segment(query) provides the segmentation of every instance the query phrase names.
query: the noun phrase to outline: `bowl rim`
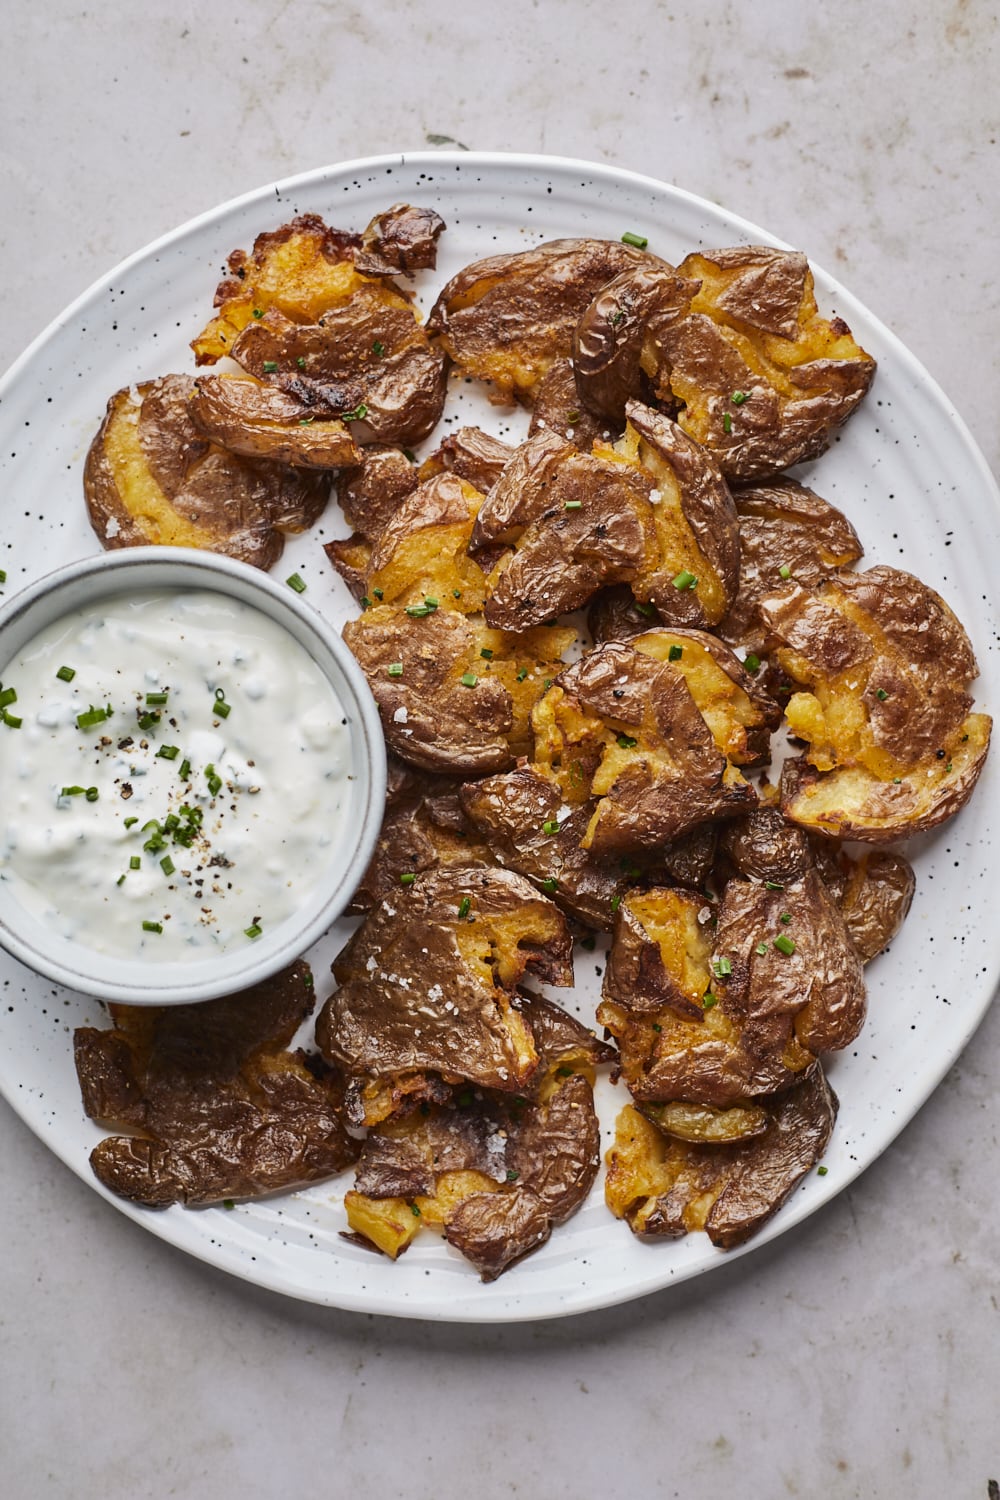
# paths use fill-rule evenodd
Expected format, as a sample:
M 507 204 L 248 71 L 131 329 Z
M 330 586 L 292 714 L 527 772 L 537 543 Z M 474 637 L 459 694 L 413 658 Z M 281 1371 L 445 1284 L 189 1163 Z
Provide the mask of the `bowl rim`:
M 265 981 L 307 953 L 344 911 L 373 854 L 383 817 L 387 770 L 385 744 L 376 704 L 364 675 L 336 628 L 299 593 L 269 575 L 229 556 L 181 547 L 149 546 L 99 553 L 52 570 L 19 591 L 0 607 L 0 674 L 20 649 L 59 617 L 102 598 L 133 591 L 170 588 L 170 574 L 180 588 L 212 591 L 238 599 L 272 619 L 309 653 L 339 698 L 348 721 L 354 786 L 360 789 L 360 806 L 344 820 L 348 857 L 333 864 L 313 894 L 259 943 L 206 959 L 162 961 L 103 954 L 67 938 L 56 938 L 11 894 L 0 913 L 0 948 L 34 971 L 72 990 L 124 1004 L 159 1006 L 195 1003 L 235 993 Z

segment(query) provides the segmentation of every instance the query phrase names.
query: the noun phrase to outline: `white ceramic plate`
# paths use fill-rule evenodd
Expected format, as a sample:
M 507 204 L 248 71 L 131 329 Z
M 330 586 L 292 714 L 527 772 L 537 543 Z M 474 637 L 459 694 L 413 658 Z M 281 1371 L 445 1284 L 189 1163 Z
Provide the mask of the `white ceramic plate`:
M 445 279 L 470 260 L 569 234 L 618 238 L 626 229 L 649 236 L 650 249 L 672 261 L 699 247 L 778 241 L 753 225 L 689 194 L 636 175 L 562 159 L 435 153 L 364 159 L 268 186 L 191 222 L 126 261 L 66 310 L 14 366 L 0 386 L 0 462 L 6 511 L 0 554 L 7 595 L 55 566 L 99 550 L 81 499 L 82 462 L 109 395 L 124 384 L 194 367 L 188 342 L 206 322 L 227 254 L 299 212 L 314 211 L 338 227 L 361 229 L 375 212 L 401 200 L 434 208 L 447 220 L 437 271 L 420 277 L 417 294 L 426 312 Z M 139 1224 L 218 1267 L 285 1294 L 335 1306 L 402 1316 L 485 1322 L 553 1317 L 624 1301 L 711 1269 L 727 1258 L 698 1233 L 678 1242 L 641 1244 L 604 1207 L 601 1181 L 582 1210 L 541 1249 L 490 1286 L 429 1231 L 395 1265 L 341 1239 L 349 1175 L 299 1194 L 234 1208 L 148 1212 L 104 1195 Z M 749 1248 L 768 1242 L 832 1198 L 880 1154 L 934 1089 L 982 1019 L 1000 973 L 1000 934 L 994 914 L 995 842 L 1000 831 L 1000 770 L 993 758 L 969 808 L 944 828 L 909 845 L 918 880 L 914 908 L 897 942 L 869 968 L 870 1017 L 856 1048 L 831 1060 L 829 1071 L 842 1106 L 824 1177 L 811 1174 Z M 906 568 L 939 589 L 966 624 L 980 659 L 979 704 L 996 712 L 1000 697 L 993 559 L 1000 556 L 1000 495 L 968 431 L 922 367 L 864 307 L 814 266 L 821 310 L 842 315 L 880 364 L 872 394 L 829 453 L 798 475 L 849 514 L 866 548 L 866 560 Z M 101 1021 L 100 1007 L 0 958 L 0 1089 L 42 1140 L 99 1193 L 87 1159 L 101 1132 L 83 1117 L 72 1061 L 72 1028 Z M 320 527 L 289 545 L 275 572 L 282 578 L 297 569 L 308 582 L 307 598 L 339 623 L 356 608 L 320 551 L 320 542 L 345 530 L 333 505 Z M 490 407 L 471 383 L 451 385 L 443 432 L 472 420 L 515 440 L 527 429 L 525 413 Z M 591 1022 L 603 959 L 578 949 L 578 985 L 570 1006 Z M 311 953 L 321 1001 L 332 988 L 328 962 L 348 932 L 342 925 Z M 625 1090 L 602 1086 L 598 1099 L 606 1140 Z

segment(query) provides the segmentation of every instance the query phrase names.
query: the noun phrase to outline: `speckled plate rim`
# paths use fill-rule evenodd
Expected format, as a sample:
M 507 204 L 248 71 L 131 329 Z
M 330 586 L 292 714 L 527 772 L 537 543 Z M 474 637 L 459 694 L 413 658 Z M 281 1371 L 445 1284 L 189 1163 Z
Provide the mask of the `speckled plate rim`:
M 726 1253 L 708 1248 L 683 1264 L 672 1264 L 665 1245 L 637 1246 L 622 1225 L 609 1224 L 621 1237 L 621 1259 L 630 1267 L 622 1279 L 597 1283 L 585 1276 L 558 1298 L 534 1295 L 515 1268 L 490 1288 L 451 1277 L 434 1298 L 413 1297 L 411 1287 L 373 1293 L 333 1280 L 328 1287 L 308 1286 L 269 1257 L 266 1265 L 250 1266 L 234 1235 L 229 1242 L 192 1235 L 187 1226 L 201 1216 L 180 1210 L 154 1215 L 110 1195 L 92 1176 L 85 1156 L 49 1134 L 39 1109 L 22 1097 L 0 1069 L 0 1090 L 23 1119 L 66 1164 L 119 1211 L 173 1245 L 219 1268 L 290 1297 L 350 1310 L 412 1318 L 485 1323 L 544 1319 L 588 1311 L 640 1297 L 727 1263 L 784 1234 L 842 1191 L 890 1144 L 935 1089 L 982 1021 L 1000 978 L 1000 930 L 989 942 L 988 959 L 972 984 L 964 984 L 947 1042 L 920 1069 L 919 1078 L 907 1077 L 896 1087 L 901 1099 L 858 1153 L 843 1161 L 837 1174 L 804 1183 L 780 1212 L 746 1247 Z M 297 193 L 338 180 L 403 168 L 431 173 L 489 171 L 574 180 L 581 175 L 606 190 L 638 190 L 668 208 L 672 203 L 702 215 L 732 239 L 789 248 L 787 243 L 742 217 L 685 190 L 627 170 L 575 159 L 515 153 L 405 152 L 343 162 L 289 177 L 236 197 L 186 222 L 129 256 L 72 302 L 29 346 L 0 381 L 0 401 L 28 373 L 56 335 L 90 309 L 132 270 L 237 211 L 260 206 L 262 228 L 270 222 L 275 197 L 284 204 Z M 899 339 L 835 279 L 811 262 L 824 305 L 831 297 L 866 342 L 877 339 L 880 362 L 888 361 L 912 386 L 966 464 L 981 497 L 974 513 L 1000 536 L 1000 492 L 966 424 L 926 370 Z M 576 1270 L 587 1262 L 572 1245 L 560 1258 Z M 1000 676 L 994 675 L 994 691 L 983 706 L 994 707 L 1000 700 Z M 997 800 L 997 780 L 989 765 L 983 779 L 993 782 L 991 812 Z M 573 1221 L 553 1237 L 565 1236 Z

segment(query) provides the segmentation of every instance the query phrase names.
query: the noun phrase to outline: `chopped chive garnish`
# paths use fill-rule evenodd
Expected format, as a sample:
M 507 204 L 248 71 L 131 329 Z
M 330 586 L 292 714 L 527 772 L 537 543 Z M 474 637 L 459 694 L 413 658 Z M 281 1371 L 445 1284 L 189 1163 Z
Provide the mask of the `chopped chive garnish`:
M 625 313 L 620 309 L 612 315 L 611 320 L 612 326 L 615 327 L 619 326 L 625 319 Z
M 286 579 L 287 585 L 300 594 L 306 591 L 307 585 L 298 572 L 295 572 Z
M 416 879 L 416 875 L 412 872 L 407 872 L 400 875 L 400 884 L 405 885 L 410 885 L 414 883 Z
M 757 946 L 755 950 L 758 956 L 764 956 L 768 951 L 766 942 L 762 941 Z
M 298 425 L 312 425 L 315 419 L 313 416 L 310 416 L 305 418 L 299 419 Z
M 621 242 L 639 249 L 645 249 L 648 245 L 648 238 L 629 231 L 622 234 L 621 238 Z
M 170 856 L 166 855 L 160 861 L 160 867 L 164 874 L 169 877 L 175 872 L 175 866 Z
M 521 682 L 525 680 L 528 675 L 528 668 L 521 668 L 516 675 L 516 681 Z
M 263 363 L 263 369 L 264 373 L 273 373 L 277 372 L 278 364 L 276 360 L 265 360 Z
M 94 724 L 102 724 L 105 718 L 111 718 L 107 708 L 95 708 L 92 703 L 85 714 L 76 714 L 76 728 L 81 729 L 93 729 Z
M 634 748 L 637 744 L 637 739 L 626 734 L 622 733 L 617 736 L 617 743 L 620 748 L 627 749 Z
M 687 569 L 682 569 L 672 580 L 673 586 L 679 590 L 689 589 L 695 587 L 698 581 L 696 576 Z
M 78 785 L 72 786 L 65 786 L 61 788 L 60 796 L 69 796 L 84 795 L 86 789 Z
M 376 340 L 372 346 L 372 351 L 377 357 L 381 357 L 384 352 L 384 346 L 382 342 Z
M 460 677 L 460 683 L 469 688 L 474 688 L 478 682 L 478 678 L 473 672 L 467 672 Z
M 3 722 L 7 727 L 16 728 L 20 728 L 23 722 L 22 718 L 11 714 L 8 709 L 4 708 L 0 713 Z
M 95 786 L 91 786 L 86 789 L 85 794 L 86 801 L 91 803 L 96 802 L 99 798 L 99 789 Z
M 6 570 L 0 569 L 0 584 L 6 583 L 7 579 L 7 574 Z
M 487 660 L 492 660 L 494 653 L 492 649 L 483 647 L 480 652 L 480 658 Z
M 146 714 L 138 713 L 138 727 L 144 731 L 154 728 L 160 721 L 161 715 L 156 711 Z
M 435 612 L 438 607 L 437 602 L 425 601 L 423 604 L 406 606 L 405 611 L 408 616 L 415 618 L 424 618 Z
M 296 365 L 300 370 L 304 370 L 306 367 L 306 359 L 302 356 L 298 356 L 296 359 Z
M 418 1218 L 422 1217 L 420 1207 L 415 1203 L 411 1203 L 410 1206 L 411 1212 L 413 1216 Z
M 747 392 L 739 391 L 734 391 L 730 398 L 733 405 L 742 405 L 748 398 Z
M 458 916 L 460 920 L 466 918 L 469 913 L 471 905 L 470 898 L 466 896 L 462 898 L 458 908 Z
M 785 884 L 769 880 L 765 882 L 765 888 L 769 890 L 785 890 Z
M 381 601 L 384 597 L 384 592 L 381 588 L 376 588 L 372 591 L 374 598 L 375 598 Z
M 204 773 L 209 786 L 209 790 L 212 796 L 216 796 L 222 787 L 222 781 L 216 772 L 214 765 L 209 764 Z
M 150 921 L 143 921 L 142 926 L 142 930 L 146 932 L 158 933 L 162 933 L 163 928 L 161 923 Z
M 191 762 L 186 758 L 182 760 L 179 770 L 179 776 L 185 780 L 189 779 L 191 775 Z
M 126 876 L 123 872 L 122 876 L 121 874 L 116 882 L 116 886 L 121 886 L 125 882 Z
M 582 509 L 582 501 L 576 500 L 571 500 L 564 502 L 564 510 L 578 510 Z
M 361 401 L 356 407 L 349 411 L 340 414 L 340 420 L 344 422 L 359 421 L 364 419 L 368 412 L 368 405 Z
M 403 673 L 403 662 L 395 662 L 390 664 L 387 669 L 388 676 L 393 677 L 402 677 Z
M 654 615 L 654 608 L 652 604 L 636 600 L 635 605 L 636 611 L 646 617 L 650 617 Z
M 732 964 L 730 959 L 725 956 L 713 961 L 713 967 L 716 977 L 726 977 L 732 974 Z
M 885 689 L 879 688 L 876 692 L 877 698 L 881 701 L 885 701 L 889 697 L 888 693 Z
M 622 898 L 620 894 L 616 894 L 612 897 L 611 904 L 611 911 L 616 913 L 620 906 Z
M 824 1165 L 817 1166 L 817 1175 L 821 1176 L 825 1176 L 828 1172 L 828 1168 Z
M 223 718 L 227 718 L 231 711 L 231 705 L 226 702 L 225 697 L 224 690 L 220 688 L 215 690 L 214 699 L 214 707 L 213 712 Z
M 131 856 L 130 858 L 129 865 L 131 870 L 137 870 L 141 868 L 141 858 L 138 856 Z
M 124 826 L 127 830 L 138 822 L 138 817 L 132 816 L 124 819 Z
M 157 751 L 156 758 L 161 758 L 172 761 L 176 759 L 180 752 L 179 747 L 170 745 L 162 745 Z
M 553 819 L 543 822 L 542 829 L 543 833 L 547 835 L 552 835 L 557 834 L 560 830 L 560 825 L 558 819 Z
M 703 995 L 703 1009 L 711 1009 L 717 1002 L 717 998 L 712 992 L 708 991 Z
M 262 929 L 257 923 L 253 923 L 248 928 L 244 930 L 245 935 L 252 940 L 257 938 L 262 935 Z
M 779 567 L 779 576 L 784 580 L 788 580 L 791 576 L 791 568 L 786 564 L 784 564 Z
M 168 700 L 168 692 L 159 691 L 157 692 L 147 692 L 145 699 L 147 706 L 162 706 L 167 704 Z
M 566 420 L 568 424 L 575 424 L 580 418 L 581 414 L 579 410 L 571 410 L 566 413 Z
M 672 662 L 679 660 L 683 657 L 683 648 L 678 645 L 674 644 L 670 646 L 668 653 L 668 660 Z
M 235 1200 L 227 1198 L 223 1200 L 223 1204 L 222 1205 L 225 1210 L 231 1210 L 235 1209 Z
M 723 417 L 723 427 L 726 434 L 730 434 L 732 431 L 732 419 L 731 414 L 727 411 Z
M 462 597 L 461 590 L 455 589 L 453 592 L 453 596 L 455 599 L 459 599 Z
M 178 815 L 171 813 L 165 819 L 163 825 L 163 832 L 172 833 L 179 827 L 180 821 Z
M 263 310 L 258 308 L 252 308 L 252 315 L 255 319 L 259 319 L 263 317 Z
M 72 681 L 76 674 L 76 670 L 68 666 L 61 666 L 58 670 L 56 674 L 57 679 L 67 682 Z
M 761 659 L 754 653 L 748 653 L 744 659 L 744 665 L 747 671 L 755 675 L 759 671 L 761 664 Z
M 795 942 L 784 933 L 773 941 L 773 947 L 787 956 L 793 954 L 796 948 Z
M 785 912 L 780 915 L 780 922 L 784 925 L 789 925 L 792 920 L 790 913 Z
M 17 701 L 17 692 L 12 688 L 8 688 L 0 692 L 0 708 L 3 708 Z
M 550 877 L 545 879 L 541 883 L 542 889 L 548 893 L 554 892 L 557 888 L 558 883 L 555 878 Z
M 547 692 L 552 685 L 553 680 L 549 678 L 545 678 L 543 681 L 543 691 Z

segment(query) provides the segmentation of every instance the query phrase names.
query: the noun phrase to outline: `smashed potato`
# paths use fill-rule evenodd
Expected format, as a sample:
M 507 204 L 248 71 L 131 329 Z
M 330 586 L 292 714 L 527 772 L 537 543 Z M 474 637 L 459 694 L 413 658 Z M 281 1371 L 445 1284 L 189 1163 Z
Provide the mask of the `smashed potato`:
M 74 1037 L 76 1065 L 87 1116 L 110 1128 L 130 1132 L 104 1138 L 91 1153 L 91 1166 L 101 1182 L 118 1195 L 151 1208 L 174 1203 L 205 1204 L 296 1188 L 337 1173 L 357 1158 L 359 1146 L 345 1131 L 340 1075 L 315 1057 L 286 1050 L 297 1027 L 316 1003 L 310 968 L 301 961 L 273 979 L 231 997 L 173 1008 L 111 1006 L 113 1029 L 78 1028 Z
M 248 461 L 205 439 L 195 426 L 191 414 L 192 377 L 173 375 L 118 391 L 109 400 L 106 415 L 88 451 L 84 468 L 84 493 L 92 527 L 105 548 L 152 545 L 184 546 L 216 551 L 267 570 L 279 559 L 284 545 L 283 534 L 304 531 L 318 519 L 328 501 L 329 481 L 326 476 L 293 471 L 277 463 Z
M 966 632 L 942 598 L 913 576 L 882 565 L 859 574 L 839 573 L 810 591 L 792 581 L 759 604 L 779 666 L 799 688 L 790 698 L 786 710 L 790 731 L 808 744 L 803 758 L 786 762 L 782 777 L 782 804 L 788 818 L 816 832 L 874 842 L 896 839 L 932 828 L 956 813 L 970 795 L 986 758 L 992 722 L 988 716 L 969 712 L 973 702 L 966 689 L 979 671 Z
M 749 1138 L 730 1143 L 687 1142 L 677 1136 L 664 1134 L 633 1106 L 626 1106 L 617 1120 L 615 1142 L 607 1156 L 606 1200 L 612 1212 L 640 1236 L 676 1238 L 703 1229 L 718 1248 L 731 1249 L 747 1241 L 772 1216 L 825 1151 L 837 1116 L 837 1099 L 818 1067 L 808 1078 L 763 1104 L 767 1126 Z

